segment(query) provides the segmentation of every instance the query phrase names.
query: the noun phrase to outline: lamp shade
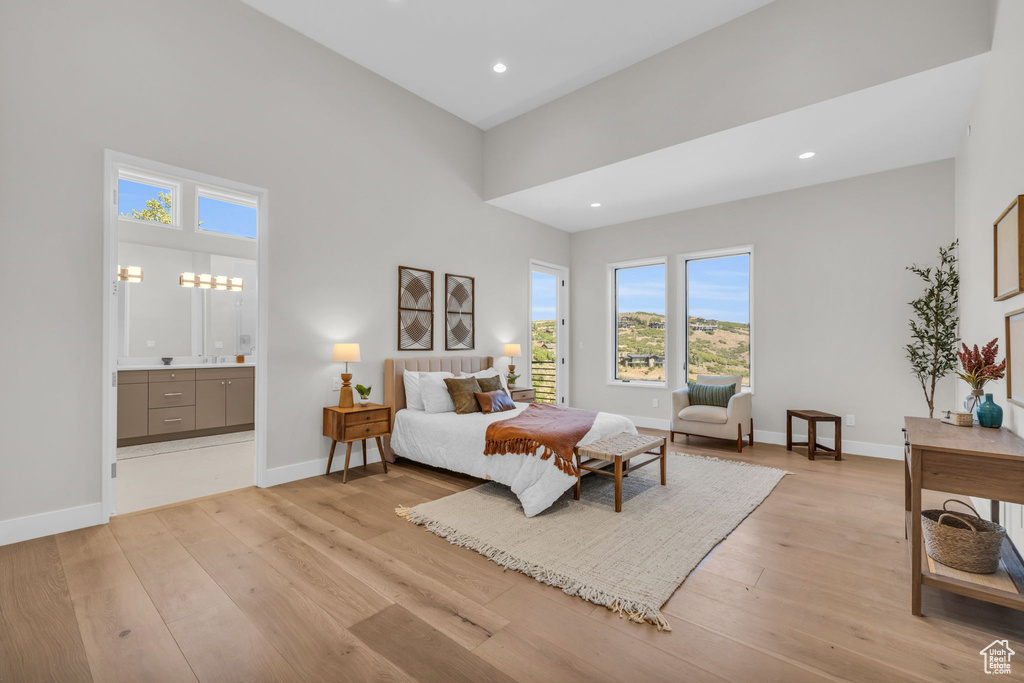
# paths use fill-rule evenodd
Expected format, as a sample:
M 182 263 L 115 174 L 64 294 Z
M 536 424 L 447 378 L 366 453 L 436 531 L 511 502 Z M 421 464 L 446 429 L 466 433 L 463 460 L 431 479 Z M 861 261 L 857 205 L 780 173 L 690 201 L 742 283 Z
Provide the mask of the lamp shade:
M 333 361 L 338 362 L 360 362 L 360 348 L 358 343 L 339 343 L 334 345 L 333 357 Z
M 520 357 L 522 356 L 521 348 L 520 344 L 505 344 L 504 349 L 503 355 L 511 358 Z

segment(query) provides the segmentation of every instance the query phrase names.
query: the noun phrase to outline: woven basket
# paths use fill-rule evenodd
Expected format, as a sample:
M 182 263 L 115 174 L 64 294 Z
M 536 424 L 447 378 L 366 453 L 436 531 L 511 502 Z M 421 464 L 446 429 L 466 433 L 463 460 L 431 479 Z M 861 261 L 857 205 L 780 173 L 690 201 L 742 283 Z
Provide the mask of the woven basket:
M 949 417 L 951 422 L 957 426 L 972 427 L 974 422 L 974 417 L 973 413 L 966 412 L 950 411 Z
M 942 510 L 922 510 L 922 524 L 927 555 L 943 565 L 971 573 L 990 574 L 998 570 L 1002 545 L 1006 535 L 1005 529 L 999 525 L 980 518 L 974 508 L 967 503 L 954 499 L 944 501 Z M 975 515 L 951 512 L 946 509 L 949 502 L 957 502 L 972 510 Z

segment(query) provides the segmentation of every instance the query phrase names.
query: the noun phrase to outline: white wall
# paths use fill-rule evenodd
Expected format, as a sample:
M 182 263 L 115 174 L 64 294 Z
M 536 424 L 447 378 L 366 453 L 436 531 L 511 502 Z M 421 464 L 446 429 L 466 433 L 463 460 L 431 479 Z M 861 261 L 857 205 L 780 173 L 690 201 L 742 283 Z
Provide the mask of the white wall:
M 753 308 L 754 412 L 755 430 L 784 434 L 786 408 L 811 408 L 856 417 L 856 427 L 844 428 L 844 441 L 897 446 L 904 415 L 928 415 L 920 387 L 909 373 L 902 347 L 908 340 L 909 302 L 921 288 L 904 266 L 934 260 L 938 246 L 953 240 L 953 162 L 949 160 L 572 234 L 573 302 L 573 398 L 577 406 L 668 422 L 671 390 L 683 383 L 674 337 L 669 339 L 669 389 L 609 386 L 606 381 L 610 350 L 606 263 L 754 244 Z M 675 261 L 670 259 L 668 315 L 682 309 Z M 947 381 L 937 396 L 936 406 L 949 406 L 953 389 Z
M 527 330 L 526 298 L 529 257 L 567 263 L 569 242 L 567 234 L 489 206 L 481 200 L 482 132 L 234 0 L 97 0 L 93 2 L 8 0 L 0 4 L 0 282 L 6 295 L 0 300 L 0 373 L 7 388 L 0 399 L 0 520 L 96 503 L 100 497 L 101 306 L 103 152 L 106 148 L 269 189 L 270 216 L 268 293 L 270 310 L 268 466 L 274 468 L 325 457 L 328 444 L 319 431 L 330 380 L 341 369 L 329 360 L 334 341 L 361 342 L 365 361 L 352 369 L 358 382 L 374 384 L 374 399 L 382 398 L 382 360 L 396 353 L 397 266 L 401 264 L 477 276 L 477 353 L 499 355 L 503 344 Z M 435 349 L 443 353 L 442 316 L 435 319 Z
M 487 131 L 484 197 L 491 199 L 630 158 L 987 52 L 991 43 L 991 0 L 776 0 L 770 4 Z
M 1004 313 L 1024 307 L 1024 295 L 997 302 L 992 301 L 993 281 L 992 224 L 1015 197 L 1024 193 L 1024 128 L 1021 124 L 1021 113 L 1024 109 L 1024 91 L 1019 86 L 1024 64 L 1024 3 L 1001 1 L 998 6 L 992 52 L 970 120 L 971 135 L 962 139 L 956 160 L 956 234 L 960 241 L 961 281 L 961 335 L 968 344 L 983 345 L 993 338 L 999 337 L 1001 354 L 1005 354 Z M 987 384 L 986 390 L 994 394 L 994 400 L 1004 408 L 1004 425 L 1019 435 L 1024 435 L 1024 410 L 1005 401 L 1005 381 Z M 1014 531 L 1018 545 L 1024 544 L 1024 533 L 1020 525 L 1020 506 L 1014 506 L 1017 523 Z M 957 380 L 956 389 L 960 401 L 968 392 L 967 385 Z

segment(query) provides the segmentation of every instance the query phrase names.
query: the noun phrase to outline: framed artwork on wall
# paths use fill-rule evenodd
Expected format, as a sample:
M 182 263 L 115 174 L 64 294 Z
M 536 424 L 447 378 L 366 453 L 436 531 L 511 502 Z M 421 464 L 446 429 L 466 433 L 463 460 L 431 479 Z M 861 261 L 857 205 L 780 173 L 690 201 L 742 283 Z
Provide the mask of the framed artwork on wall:
M 446 350 L 450 351 L 459 350 L 470 350 L 475 348 L 475 279 L 472 277 L 449 274 L 445 276 L 445 288 Z
M 1018 196 L 995 222 L 993 236 L 994 266 L 994 301 L 1003 300 L 1024 292 L 1024 214 L 1021 210 L 1021 201 L 1024 196 Z
M 1020 309 L 1005 314 L 1006 388 L 1008 401 L 1016 405 L 1024 407 L 1024 309 Z
M 433 289 L 434 271 L 399 266 L 398 323 L 398 351 L 416 351 L 433 350 Z

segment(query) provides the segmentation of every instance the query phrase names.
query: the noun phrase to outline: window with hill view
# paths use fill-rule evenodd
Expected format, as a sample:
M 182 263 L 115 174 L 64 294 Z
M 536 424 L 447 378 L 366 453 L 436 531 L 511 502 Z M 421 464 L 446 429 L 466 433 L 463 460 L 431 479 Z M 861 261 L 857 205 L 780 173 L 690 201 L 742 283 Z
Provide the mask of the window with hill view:
M 689 381 L 695 381 L 698 375 L 743 375 L 743 386 L 750 386 L 750 252 L 731 255 L 687 260 L 685 266 L 686 313 L 687 317 L 686 343 L 687 373 Z
M 615 360 L 614 377 L 618 381 L 641 382 L 664 382 L 666 378 L 666 351 L 665 347 L 666 331 L 666 265 L 664 260 L 643 264 L 613 267 Z

